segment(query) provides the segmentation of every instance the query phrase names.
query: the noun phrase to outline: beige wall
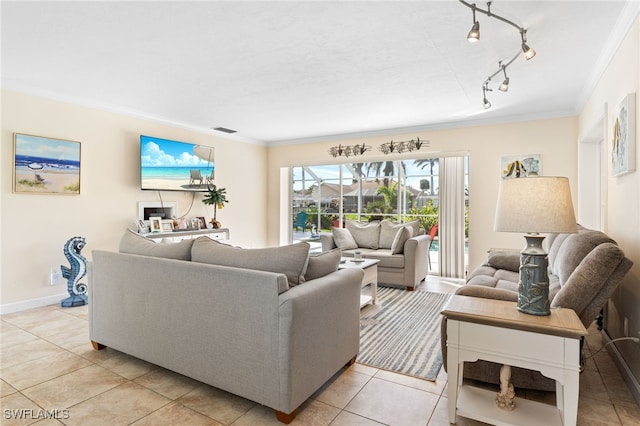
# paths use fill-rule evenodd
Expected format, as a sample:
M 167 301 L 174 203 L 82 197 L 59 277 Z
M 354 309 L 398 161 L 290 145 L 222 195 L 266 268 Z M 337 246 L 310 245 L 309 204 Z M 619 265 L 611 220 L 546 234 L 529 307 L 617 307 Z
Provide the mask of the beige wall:
M 627 317 L 629 336 L 637 337 L 640 330 L 640 170 L 640 94 L 638 90 L 640 86 L 640 25 L 637 19 L 610 63 L 579 117 L 579 135 L 586 134 L 595 124 L 608 104 L 609 115 L 606 119 L 606 157 L 604 163 L 606 198 L 606 212 L 605 231 L 620 244 L 628 258 L 634 261 L 634 265 L 613 297 L 608 305 L 605 328 L 612 338 L 623 337 L 623 321 Z M 621 100 L 629 93 L 636 93 L 635 137 L 636 143 L 636 172 L 614 177 L 610 177 L 610 131 L 613 112 Z M 621 341 L 617 346 L 622 353 L 637 382 L 640 382 L 640 351 L 637 344 Z
M 570 180 L 575 204 L 576 200 L 577 154 L 577 118 L 564 118 L 497 125 L 441 130 L 350 140 L 342 140 L 323 143 L 303 144 L 273 147 L 268 148 L 268 244 L 279 243 L 279 168 L 286 166 L 320 164 L 327 164 L 337 161 L 326 152 L 330 146 L 341 144 L 348 145 L 364 142 L 375 147 L 390 140 L 405 140 L 417 137 L 430 140 L 430 147 L 422 150 L 419 154 L 413 153 L 411 159 L 429 153 L 437 156 L 449 153 L 468 153 L 470 158 L 469 241 L 470 270 L 481 264 L 486 257 L 486 251 L 491 247 L 524 247 L 523 235 L 493 232 L 493 221 L 500 177 L 500 161 L 502 155 L 517 154 L 542 154 L 542 175 L 568 176 Z M 380 161 L 387 158 L 402 158 L 407 156 L 382 156 L 374 149 L 355 161 Z
M 216 183 L 226 188 L 230 203 L 217 214 L 223 226 L 230 228 L 233 243 L 245 246 L 264 246 L 266 238 L 266 221 L 262 207 L 266 201 L 266 147 L 239 142 L 162 123 L 3 90 L 2 94 L 1 163 L 0 177 L 2 214 L 1 219 L 1 302 L 3 312 L 58 300 L 51 298 L 66 293 L 66 281 L 61 285 L 50 287 L 48 281 L 50 268 L 68 264 L 63 254 L 63 245 L 71 237 L 78 235 L 86 237 L 87 245 L 82 253 L 90 259 L 92 249 L 116 249 L 124 229 L 132 226 L 138 214 L 138 201 L 159 201 L 157 192 L 139 191 L 139 135 L 144 134 L 216 147 Z M 81 142 L 81 194 L 77 196 L 12 194 L 13 132 L 72 140 Z M 197 195 L 190 211 L 192 194 L 165 191 L 161 193 L 163 200 L 177 202 L 179 215 L 212 217 L 212 209 L 201 203 L 202 195 Z

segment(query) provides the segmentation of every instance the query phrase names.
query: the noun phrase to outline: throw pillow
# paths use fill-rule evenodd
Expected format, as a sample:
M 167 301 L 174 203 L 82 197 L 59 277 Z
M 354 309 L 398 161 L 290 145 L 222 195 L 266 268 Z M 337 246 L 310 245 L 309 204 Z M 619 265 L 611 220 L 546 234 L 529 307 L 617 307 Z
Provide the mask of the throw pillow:
M 414 237 L 420 235 L 424 233 L 424 231 L 419 220 L 415 220 L 408 222 L 404 223 L 404 225 L 409 227 L 411 233 L 410 237 Z
M 290 287 L 299 284 L 307 266 L 309 249 L 310 245 L 306 242 L 277 247 L 254 249 L 245 249 L 224 244 L 206 237 L 199 237 L 194 241 L 191 253 L 192 261 L 197 262 L 279 273 L 286 274 Z
M 341 249 L 346 250 L 359 248 L 356 242 L 351 234 L 347 229 L 332 227 L 332 233 L 336 246 Z
M 518 272 L 520 267 L 520 252 L 513 250 L 497 250 L 493 249 L 489 251 L 487 263 L 488 265 L 497 269 L 502 269 L 511 271 Z
M 387 220 L 385 220 L 380 223 L 381 224 L 379 242 L 379 248 L 391 249 L 394 240 L 398 233 L 400 229 L 407 225 L 404 223 L 397 223 Z
M 341 250 L 337 248 L 332 250 L 315 255 L 310 255 L 306 272 L 304 276 L 304 280 L 307 281 L 322 277 L 338 270 L 341 258 Z
M 169 243 L 155 242 L 128 229 L 121 239 L 119 246 L 119 252 L 123 253 L 140 255 L 163 258 L 191 261 L 191 253 L 192 245 L 194 240 L 190 239 L 185 240 L 175 243 Z
M 379 244 L 380 232 L 381 226 L 379 221 L 367 222 L 361 222 L 349 220 L 346 223 L 346 228 L 352 235 L 358 247 L 362 248 L 379 249 Z
M 392 244 L 391 249 L 392 254 L 402 254 L 404 249 L 404 245 L 406 241 L 410 238 L 410 228 L 404 226 L 398 230 Z

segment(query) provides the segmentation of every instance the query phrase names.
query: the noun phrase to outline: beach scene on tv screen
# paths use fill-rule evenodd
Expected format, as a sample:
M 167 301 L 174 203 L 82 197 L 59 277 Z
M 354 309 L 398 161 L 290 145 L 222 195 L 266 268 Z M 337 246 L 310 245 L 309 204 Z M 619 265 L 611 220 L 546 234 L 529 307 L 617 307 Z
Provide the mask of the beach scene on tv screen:
M 213 183 L 215 166 L 214 161 L 214 148 L 182 142 L 144 136 L 141 136 L 141 189 L 162 190 L 178 190 L 187 191 L 192 190 L 201 191 L 206 190 L 208 185 Z

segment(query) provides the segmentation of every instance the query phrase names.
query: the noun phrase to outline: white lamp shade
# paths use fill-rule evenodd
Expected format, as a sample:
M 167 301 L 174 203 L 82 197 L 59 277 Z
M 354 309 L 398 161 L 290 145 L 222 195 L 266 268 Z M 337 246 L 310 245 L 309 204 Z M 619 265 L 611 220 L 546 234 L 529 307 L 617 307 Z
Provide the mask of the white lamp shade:
M 564 177 L 545 177 L 516 178 L 502 180 L 500 185 L 494 225 L 494 231 L 532 233 L 577 233 L 577 228 L 568 179 Z

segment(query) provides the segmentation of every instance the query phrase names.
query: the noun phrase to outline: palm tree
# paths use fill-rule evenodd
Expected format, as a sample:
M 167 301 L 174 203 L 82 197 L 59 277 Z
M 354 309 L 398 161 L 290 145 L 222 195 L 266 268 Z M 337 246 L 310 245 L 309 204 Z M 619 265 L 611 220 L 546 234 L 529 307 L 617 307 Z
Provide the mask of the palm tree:
M 430 194 L 433 195 L 434 188 L 433 175 L 433 170 L 436 163 L 440 164 L 439 163 L 439 158 L 431 158 L 425 159 L 414 160 L 414 164 L 422 169 L 428 166 L 430 167 L 429 172 L 430 178 L 429 176 L 430 182 L 429 188 L 430 190 Z
M 214 228 L 220 228 L 220 222 L 217 221 L 217 208 L 222 208 L 228 201 L 226 198 L 226 188 L 219 188 L 214 184 L 208 186 L 208 190 L 202 202 L 207 205 L 214 205 L 214 216 L 211 222 Z

